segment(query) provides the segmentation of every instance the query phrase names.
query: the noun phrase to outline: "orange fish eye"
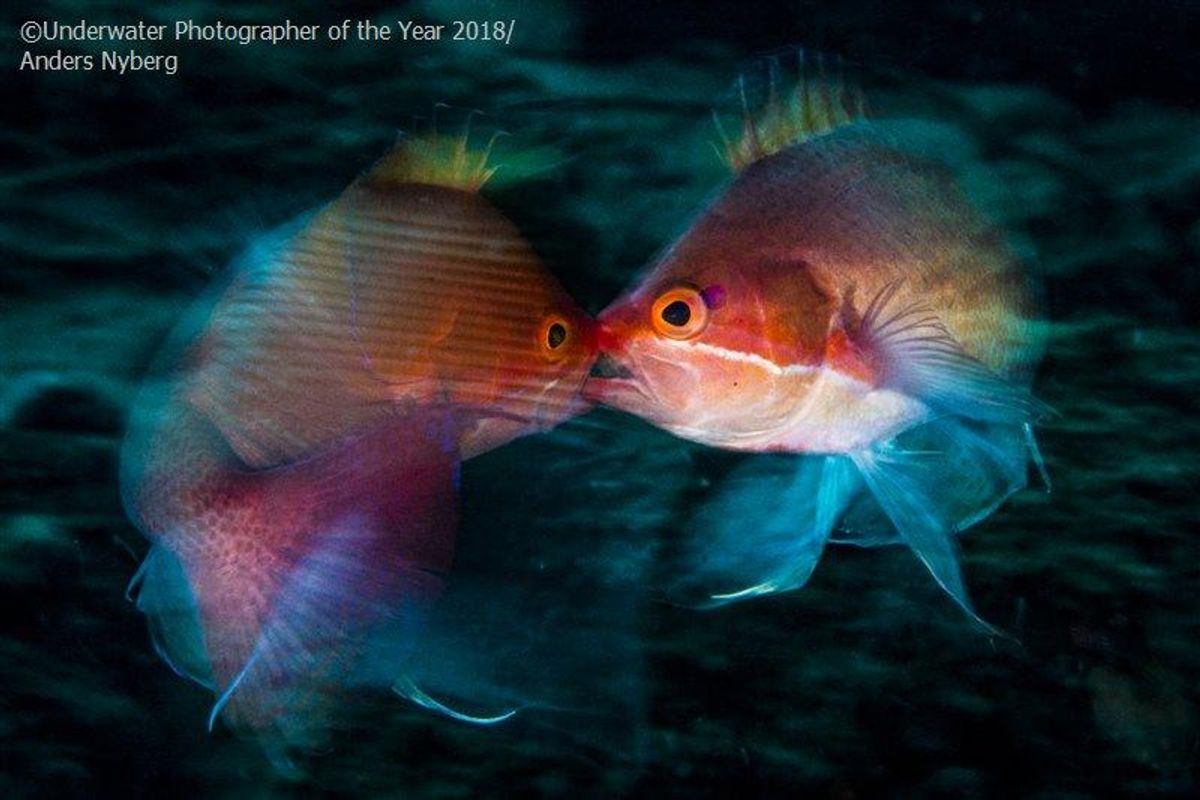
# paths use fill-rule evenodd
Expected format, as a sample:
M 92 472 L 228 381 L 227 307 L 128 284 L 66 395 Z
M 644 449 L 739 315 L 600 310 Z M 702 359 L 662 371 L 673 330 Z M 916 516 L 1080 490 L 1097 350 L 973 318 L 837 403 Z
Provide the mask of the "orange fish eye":
M 555 361 L 559 360 L 566 355 L 568 348 L 567 346 L 572 337 L 572 330 L 570 322 L 564 316 L 553 314 L 543 320 L 538 337 L 541 350 L 548 360 Z
M 652 324 L 657 332 L 670 338 L 679 339 L 688 339 L 697 336 L 706 326 L 708 319 L 708 308 L 700 292 L 692 287 L 684 286 L 670 289 L 662 294 L 654 301 L 651 311 Z

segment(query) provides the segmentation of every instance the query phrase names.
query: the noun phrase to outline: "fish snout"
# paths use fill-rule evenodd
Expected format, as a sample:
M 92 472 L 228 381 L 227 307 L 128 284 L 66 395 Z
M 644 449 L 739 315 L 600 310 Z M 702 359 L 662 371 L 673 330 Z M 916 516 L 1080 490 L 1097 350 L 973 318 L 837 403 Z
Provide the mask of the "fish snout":
M 602 314 L 593 325 L 593 336 L 596 350 L 601 353 L 620 353 L 624 348 L 624 337 L 616 324 L 612 321 L 606 320 Z
M 626 338 L 620 328 L 611 320 L 606 319 L 603 313 L 595 322 L 593 330 L 595 357 L 588 377 L 604 379 L 633 377 L 632 371 L 622 361 L 626 351 Z

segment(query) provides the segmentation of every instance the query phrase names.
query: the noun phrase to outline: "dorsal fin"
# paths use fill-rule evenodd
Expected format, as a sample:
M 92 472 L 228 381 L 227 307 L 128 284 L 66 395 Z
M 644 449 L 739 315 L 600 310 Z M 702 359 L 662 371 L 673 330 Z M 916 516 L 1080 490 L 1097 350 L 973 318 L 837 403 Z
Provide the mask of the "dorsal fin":
M 848 85 L 843 77 L 840 59 L 836 69 L 827 76 L 824 56 L 807 57 L 800 47 L 765 57 L 738 77 L 734 88 L 739 129 L 732 138 L 727 134 L 719 114 L 713 113 L 720 141 L 715 145 L 723 161 L 735 172 L 740 172 L 753 163 L 794 145 L 865 118 L 867 113 L 864 95 L 856 86 Z
M 505 133 L 498 131 L 491 134 L 482 145 L 477 141 L 471 141 L 471 119 L 473 115 L 469 115 L 460 134 L 441 134 L 435 128 L 429 132 L 413 135 L 400 134 L 394 147 L 377 162 L 366 175 L 367 180 L 376 183 L 418 183 L 476 192 L 494 175 L 499 166 L 490 162 L 495 141 Z

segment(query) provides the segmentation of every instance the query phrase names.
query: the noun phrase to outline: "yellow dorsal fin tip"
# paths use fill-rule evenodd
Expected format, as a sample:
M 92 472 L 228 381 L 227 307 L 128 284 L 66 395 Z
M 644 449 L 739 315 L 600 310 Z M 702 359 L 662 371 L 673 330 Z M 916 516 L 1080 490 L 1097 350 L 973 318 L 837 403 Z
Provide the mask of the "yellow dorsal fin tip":
M 488 165 L 494 143 L 503 132 L 496 132 L 483 147 L 475 147 L 468 141 L 469 129 L 458 135 L 446 135 L 435 133 L 400 137 L 395 146 L 376 163 L 367 174 L 369 181 L 385 183 L 416 183 L 434 185 L 476 193 L 494 174 L 499 166 Z
M 729 138 L 718 116 L 714 113 L 719 141 L 714 144 L 725 163 L 735 172 L 740 172 L 751 164 L 789 147 L 819 136 L 844 125 L 852 124 L 866 117 L 865 97 L 857 88 L 846 83 L 839 68 L 831 78 L 826 76 L 824 59 L 818 54 L 815 73 L 810 70 L 802 51 L 797 51 L 796 73 L 789 87 L 781 81 L 779 59 L 775 56 L 766 62 L 766 91 L 764 100 L 752 110 L 748 99 L 744 77 L 739 77 L 737 83 L 739 112 L 741 117 L 740 134 L 735 138 Z

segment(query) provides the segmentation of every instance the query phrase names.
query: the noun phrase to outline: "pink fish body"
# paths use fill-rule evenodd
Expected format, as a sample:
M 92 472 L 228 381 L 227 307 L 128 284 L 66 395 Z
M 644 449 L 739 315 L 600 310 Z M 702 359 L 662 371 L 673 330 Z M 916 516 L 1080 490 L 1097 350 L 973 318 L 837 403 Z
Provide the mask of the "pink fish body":
M 725 449 L 809 454 L 825 463 L 799 491 L 810 508 L 794 520 L 794 536 L 808 545 L 747 591 L 756 594 L 803 584 L 826 540 L 907 540 L 952 595 L 967 604 L 949 537 L 986 515 L 1024 482 L 1031 424 L 1041 411 L 1027 390 L 1041 350 L 1025 275 L 1000 236 L 960 191 L 950 171 L 913 151 L 902 137 L 852 111 L 852 97 L 840 90 L 800 83 L 783 108 L 768 107 L 764 124 L 749 118 L 732 160 L 741 173 L 633 288 L 604 310 L 598 318 L 601 356 L 584 392 L 592 399 L 636 414 L 682 437 Z M 853 520 L 864 498 L 884 512 L 868 523 Z M 791 142 L 769 137 L 787 116 L 797 132 Z

